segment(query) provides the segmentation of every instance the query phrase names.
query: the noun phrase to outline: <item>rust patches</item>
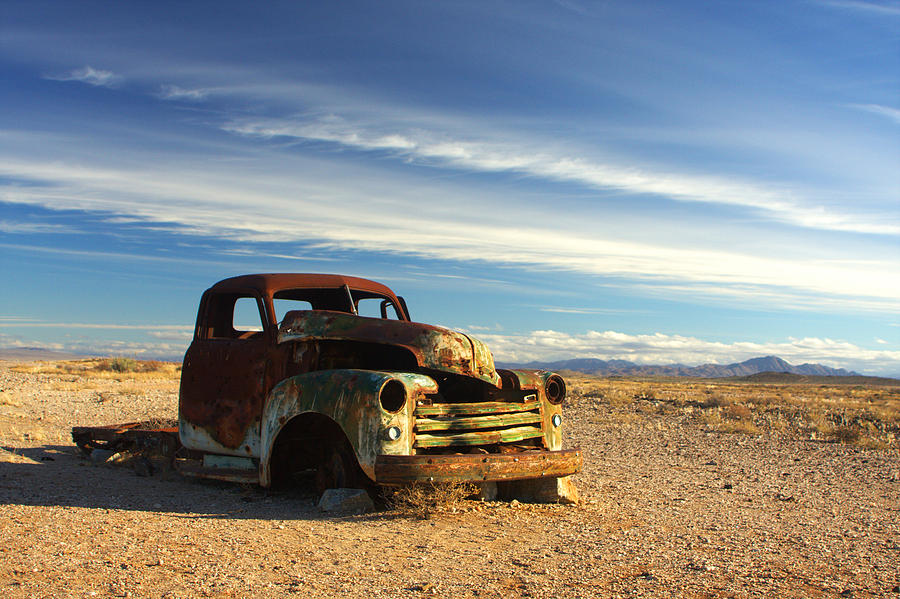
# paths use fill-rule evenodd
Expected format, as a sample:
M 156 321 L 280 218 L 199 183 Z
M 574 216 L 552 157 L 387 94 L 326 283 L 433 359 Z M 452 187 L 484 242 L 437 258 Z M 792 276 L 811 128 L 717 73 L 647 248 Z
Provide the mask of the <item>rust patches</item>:
M 364 472 L 374 478 L 374 462 L 378 455 L 395 453 L 408 454 L 412 452 L 412 434 L 413 408 L 411 399 L 437 390 L 437 383 L 429 377 L 415 373 L 396 373 L 359 370 L 327 370 L 298 375 L 284 381 L 273 389 L 267 404 L 262 426 L 262 449 L 261 462 L 265 469 L 280 432 L 291 419 L 313 413 L 326 416 L 339 426 L 349 441 Z M 382 391 L 397 383 L 403 386 L 407 400 L 399 409 L 386 410 L 382 403 Z M 388 434 L 388 429 L 396 427 L 400 433 L 394 439 Z M 265 485 L 270 478 L 271 473 L 265 470 L 262 477 Z
M 495 369 L 492 356 L 484 344 L 478 340 L 448 329 L 426 324 L 361 317 L 341 312 L 315 310 L 288 312 L 278 332 L 278 342 L 321 340 L 340 340 L 387 344 L 404 348 L 413 354 L 419 367 L 450 372 L 472 377 L 499 387 L 501 378 Z
M 241 446 L 247 444 L 253 445 L 253 432 L 258 426 L 263 400 L 268 391 L 267 386 L 266 368 L 268 361 L 269 349 L 264 338 L 247 340 L 235 339 L 215 339 L 192 343 L 184 360 L 179 400 L 179 417 L 183 425 L 189 423 L 194 429 L 203 429 L 212 442 L 222 447 L 216 447 L 190 439 L 182 439 L 189 448 L 228 453 L 240 451 Z
M 581 471 L 583 459 L 580 449 L 558 451 L 535 451 L 489 455 L 471 454 L 463 455 L 379 456 L 375 465 L 376 480 L 379 484 L 398 485 L 421 481 L 448 482 L 498 481 L 559 477 L 570 475 Z

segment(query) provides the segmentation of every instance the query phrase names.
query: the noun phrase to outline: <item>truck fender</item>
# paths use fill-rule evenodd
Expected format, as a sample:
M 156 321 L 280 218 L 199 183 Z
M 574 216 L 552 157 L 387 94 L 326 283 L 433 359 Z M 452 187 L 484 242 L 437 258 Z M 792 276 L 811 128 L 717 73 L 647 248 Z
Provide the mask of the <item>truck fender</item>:
M 408 455 L 412 453 L 414 416 L 416 399 L 427 393 L 437 393 L 438 385 L 431 377 L 416 373 L 398 373 L 353 369 L 337 369 L 305 373 L 288 378 L 274 387 L 267 397 L 261 423 L 260 483 L 264 488 L 271 485 L 271 458 L 279 433 L 295 417 L 310 413 L 322 414 L 333 420 L 342 430 L 353 448 L 360 466 L 368 477 L 375 481 L 375 460 L 378 455 Z M 387 429 L 397 427 L 401 434 L 395 439 L 389 438 Z

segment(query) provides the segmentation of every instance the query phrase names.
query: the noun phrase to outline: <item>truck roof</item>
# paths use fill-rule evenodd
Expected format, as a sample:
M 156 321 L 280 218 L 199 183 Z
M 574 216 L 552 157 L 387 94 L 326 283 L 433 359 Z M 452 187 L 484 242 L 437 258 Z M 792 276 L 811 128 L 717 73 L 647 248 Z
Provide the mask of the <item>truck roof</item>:
M 339 288 L 346 285 L 354 289 L 368 291 L 394 297 L 393 291 L 385 285 L 363 278 L 342 275 L 310 273 L 263 273 L 243 275 L 229 278 L 220 281 L 212 286 L 210 290 L 221 291 L 239 291 L 249 289 L 256 289 L 263 295 L 270 295 L 280 290 L 289 289 L 318 288 Z

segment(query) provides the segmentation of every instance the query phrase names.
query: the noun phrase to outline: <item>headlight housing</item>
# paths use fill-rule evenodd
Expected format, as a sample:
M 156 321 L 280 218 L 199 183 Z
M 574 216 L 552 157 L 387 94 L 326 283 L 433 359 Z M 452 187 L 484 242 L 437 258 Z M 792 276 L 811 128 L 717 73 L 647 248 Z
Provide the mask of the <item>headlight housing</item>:
M 389 380 L 381 389 L 379 396 L 381 407 L 386 411 L 390 413 L 396 413 L 402 409 L 407 400 L 407 395 L 405 387 L 402 382 L 395 380 Z
M 545 381 L 545 394 L 548 401 L 554 405 L 559 405 L 564 401 L 566 394 L 566 386 L 564 381 L 560 375 L 553 374 Z

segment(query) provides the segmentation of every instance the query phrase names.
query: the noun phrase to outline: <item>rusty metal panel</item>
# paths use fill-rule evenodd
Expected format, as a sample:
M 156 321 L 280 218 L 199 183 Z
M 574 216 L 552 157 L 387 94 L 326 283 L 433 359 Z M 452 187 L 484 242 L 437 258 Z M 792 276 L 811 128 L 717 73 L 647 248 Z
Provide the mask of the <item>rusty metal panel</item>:
M 367 279 L 342 275 L 310 273 L 272 273 L 244 275 L 230 278 L 218 282 L 210 289 L 219 292 L 242 291 L 246 289 L 253 289 L 263 296 L 270 296 L 279 290 L 294 289 L 338 289 L 347 286 L 355 290 L 365 291 L 382 295 L 393 300 L 395 305 L 399 305 L 397 298 L 391 289 L 384 285 Z
M 152 450 L 167 456 L 174 455 L 180 445 L 176 427 L 152 427 L 150 422 L 135 422 L 123 424 L 89 427 L 73 427 L 71 432 L 74 443 L 83 451 L 87 452 L 92 449 L 106 449 L 115 450 L 121 448 L 127 448 L 143 450 Z
M 560 426 L 553 425 L 553 417 L 558 416 L 562 419 L 562 405 L 549 403 L 546 392 L 546 386 L 551 377 L 558 376 L 551 372 L 540 370 L 501 370 L 505 386 L 509 380 L 513 388 L 529 391 L 533 390 L 540 402 L 543 419 L 542 428 L 544 432 L 544 444 L 547 449 L 558 450 L 562 448 L 562 435 L 565 419 Z
M 500 378 L 494 366 L 492 355 L 483 343 L 464 334 L 440 327 L 418 323 L 362 317 L 347 313 L 321 310 L 311 311 L 292 311 L 286 315 L 278 333 L 278 342 L 321 340 L 343 340 L 387 344 L 405 348 L 414 355 L 419 367 L 459 374 L 479 379 L 496 387 L 500 386 Z
M 519 480 L 533 478 L 567 476 L 581 471 L 583 458 L 579 448 L 560 451 L 536 451 L 501 454 L 470 454 L 395 456 L 379 456 L 375 465 L 376 482 L 380 484 L 396 485 L 427 481 L 440 482 L 457 482 Z
M 486 414 L 499 414 L 534 410 L 540 408 L 540 403 L 535 399 L 527 399 L 523 402 L 493 402 L 489 401 L 468 403 L 445 403 L 416 406 L 416 416 L 456 416 Z
M 539 370 L 523 370 L 517 369 L 515 370 L 501 370 L 502 374 L 509 377 L 515 389 L 528 390 L 535 390 L 544 387 L 544 375 L 550 376 L 551 373 Z
M 190 463 L 183 460 L 176 460 L 175 468 L 181 474 L 188 476 L 209 479 L 247 484 L 256 484 L 260 483 L 258 469 L 251 470 L 235 468 L 212 468 Z
M 217 339 L 194 341 L 185 355 L 179 398 L 179 433 L 183 444 L 190 449 L 230 455 L 259 456 L 259 418 L 269 382 L 266 375 L 268 346 L 266 339 Z

